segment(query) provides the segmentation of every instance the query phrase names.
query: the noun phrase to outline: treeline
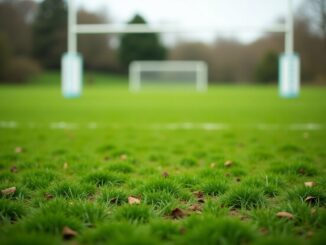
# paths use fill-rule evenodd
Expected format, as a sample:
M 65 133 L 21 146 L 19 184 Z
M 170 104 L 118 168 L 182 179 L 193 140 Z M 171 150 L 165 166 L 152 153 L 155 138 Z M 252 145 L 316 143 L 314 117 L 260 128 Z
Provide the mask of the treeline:
M 164 47 L 157 34 L 126 34 L 124 35 L 80 35 L 78 42 L 78 51 L 82 53 L 86 68 L 90 70 L 120 73 L 126 73 L 129 63 L 133 60 L 160 60 L 164 59 L 179 60 L 205 60 L 209 65 L 209 76 L 211 81 L 226 82 L 276 82 L 278 75 L 278 56 L 284 49 L 284 34 L 267 34 L 250 44 L 244 44 L 236 40 L 219 38 L 212 44 L 193 42 L 178 43 L 171 47 Z M 38 4 L 31 0 L 0 0 L 0 81 L 13 82 L 24 82 L 34 77 L 42 71 L 51 69 L 58 70 L 60 66 L 61 55 L 67 50 L 67 7 L 64 0 L 45 0 Z M 299 11 L 295 19 L 295 50 L 301 55 L 303 81 L 325 83 L 326 79 L 326 17 L 325 0 L 307 0 Z M 110 23 L 111 21 L 106 15 L 102 14 L 91 13 L 85 10 L 78 10 L 78 23 Z M 137 15 L 128 23 L 146 23 L 145 19 Z
M 267 34 L 253 43 L 246 44 L 230 39 L 218 39 L 214 44 L 194 43 L 180 43 L 170 50 L 169 58 L 174 59 L 196 59 L 205 60 L 209 65 L 210 80 L 214 81 L 247 82 L 253 81 L 258 82 L 276 82 L 278 78 L 278 58 L 280 53 L 284 52 L 284 34 Z M 320 83 L 326 83 L 326 50 L 325 37 L 318 32 L 312 32 L 310 24 L 311 24 L 307 18 L 301 18 L 297 17 L 295 21 L 295 51 L 300 54 L 301 62 L 301 75 L 303 82 Z

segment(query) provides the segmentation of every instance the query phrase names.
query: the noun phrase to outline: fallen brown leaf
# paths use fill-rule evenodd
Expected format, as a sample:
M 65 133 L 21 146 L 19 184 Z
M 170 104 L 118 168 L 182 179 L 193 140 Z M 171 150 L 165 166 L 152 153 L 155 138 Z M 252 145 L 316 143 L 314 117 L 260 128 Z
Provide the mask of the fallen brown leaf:
M 174 208 L 176 209 L 173 209 L 171 213 L 171 217 L 174 219 L 179 219 L 185 217 L 186 213 L 185 215 L 184 211 L 179 208 Z
M 224 164 L 225 167 L 231 167 L 233 165 L 233 161 L 229 160 L 227 160 Z
M 89 201 L 95 201 L 95 199 L 96 199 L 94 195 L 90 195 L 88 198 Z
M 238 210 L 230 210 L 229 213 L 230 216 L 239 216 L 240 214 Z
M 307 196 L 304 201 L 308 203 L 315 203 L 317 201 L 317 197 L 309 196 Z
M 241 178 L 240 177 L 236 177 L 236 181 L 239 182 L 241 181 Z
M 8 195 L 12 194 L 16 192 L 16 187 L 12 187 L 8 188 L 1 190 L 2 195 Z
M 10 169 L 11 172 L 13 173 L 17 173 L 17 171 L 18 171 L 16 166 L 12 166 Z
M 204 193 L 200 191 L 196 191 L 192 193 L 198 198 L 197 199 L 198 203 L 205 203 L 204 194 Z
M 169 173 L 168 172 L 164 172 L 163 171 L 162 176 L 166 178 L 169 177 Z
M 294 218 L 293 214 L 292 214 L 288 212 L 282 211 L 283 212 L 279 212 L 275 215 L 278 217 L 282 218 L 293 219 Z
M 53 195 L 49 193 L 45 193 L 44 195 L 45 199 L 50 200 L 54 198 L 54 196 Z
M 198 203 L 205 203 L 205 199 L 203 198 L 199 198 L 197 199 Z
M 312 236 L 313 238 L 314 232 L 311 230 L 309 230 L 307 233 L 307 237 L 311 238 Z
M 204 193 L 200 191 L 196 191 L 192 193 L 198 198 L 203 198 L 204 197 Z
M 303 133 L 303 137 L 304 139 L 308 139 L 310 135 L 308 134 L 310 133 L 307 132 Z
M 303 175 L 305 174 L 305 169 L 304 168 L 300 168 L 298 171 L 298 173 L 299 173 Z
M 132 196 L 129 196 L 128 199 L 128 203 L 132 205 L 135 204 L 140 204 L 141 200 L 140 202 L 140 199 L 137 198 Z
M 120 157 L 121 160 L 127 160 L 127 158 L 128 158 L 126 154 L 122 154 Z
M 63 237 L 65 240 L 69 240 L 73 238 L 78 235 L 78 233 L 67 226 L 66 225 L 63 229 L 62 233 Z
M 16 147 L 15 149 L 15 153 L 22 153 L 23 152 L 23 148 L 21 147 Z
M 186 232 L 186 228 L 182 227 L 182 229 L 181 227 L 179 231 L 180 233 L 181 234 L 185 234 Z
M 261 229 L 259 230 L 262 235 L 266 235 L 270 232 L 269 231 L 266 227 L 261 227 L 263 228 L 259 228 Z
M 308 181 L 310 182 L 304 182 L 304 185 L 307 187 L 312 187 L 316 185 L 316 183 L 312 181 Z
M 202 207 L 201 206 L 197 204 L 194 204 L 190 206 L 189 209 L 189 210 L 194 211 L 202 211 Z

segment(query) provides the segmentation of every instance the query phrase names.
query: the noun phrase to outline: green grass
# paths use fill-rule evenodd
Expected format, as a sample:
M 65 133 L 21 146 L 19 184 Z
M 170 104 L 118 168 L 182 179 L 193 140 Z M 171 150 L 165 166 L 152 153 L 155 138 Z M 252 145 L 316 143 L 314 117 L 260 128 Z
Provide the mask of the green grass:
M 63 244 L 62 230 L 66 225 L 78 233 L 71 243 L 86 244 L 317 244 L 325 244 L 326 220 L 326 150 L 326 89 L 322 87 L 303 87 L 300 98 L 286 100 L 278 97 L 276 86 L 237 86 L 226 85 L 212 86 L 207 93 L 196 93 L 189 90 L 181 91 L 146 91 L 134 94 L 128 92 L 126 78 L 122 76 L 99 74 L 87 74 L 87 79 L 83 96 L 77 99 L 63 99 L 60 93 L 58 72 L 48 73 L 25 86 L 0 86 L 0 190 L 16 186 L 16 193 L 0 193 L 0 244 Z M 280 211 L 292 213 L 293 219 L 282 218 L 275 216 Z M 130 205 L 127 199 L 131 196 L 140 199 L 141 203 Z M 312 187 L 305 187 L 304 183 L 310 181 L 317 183 Z M 233 165 L 226 167 L 224 163 L 231 160 Z M 176 208 L 182 217 L 174 217 Z

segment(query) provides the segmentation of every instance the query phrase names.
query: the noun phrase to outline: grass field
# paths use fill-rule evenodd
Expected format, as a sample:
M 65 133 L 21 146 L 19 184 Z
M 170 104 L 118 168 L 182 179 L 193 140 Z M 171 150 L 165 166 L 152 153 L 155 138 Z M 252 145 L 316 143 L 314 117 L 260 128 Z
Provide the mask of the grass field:
M 326 89 L 322 87 L 303 87 L 301 98 L 288 100 L 280 99 L 275 86 L 212 86 L 208 93 L 155 91 L 130 94 L 127 89 L 127 83 L 123 77 L 94 76 L 95 84 L 85 86 L 84 94 L 80 99 L 66 100 L 61 97 L 57 74 L 47 74 L 28 86 L 0 86 L 0 244 L 186 244 L 326 244 L 326 174 Z

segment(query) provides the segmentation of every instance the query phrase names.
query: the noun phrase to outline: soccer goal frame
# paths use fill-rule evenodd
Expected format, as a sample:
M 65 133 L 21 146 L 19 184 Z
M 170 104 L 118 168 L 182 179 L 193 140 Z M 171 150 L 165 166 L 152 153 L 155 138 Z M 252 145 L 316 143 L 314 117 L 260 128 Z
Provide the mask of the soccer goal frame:
M 129 90 L 133 92 L 137 92 L 141 90 L 142 84 L 141 73 L 144 72 L 194 72 L 196 73 L 194 81 L 195 81 L 195 89 L 199 92 L 203 92 L 207 91 L 208 81 L 208 68 L 206 63 L 202 61 L 133 61 L 129 67 Z
M 175 25 L 169 25 L 153 26 L 149 24 L 77 24 L 77 8 L 75 0 L 67 0 L 68 6 L 68 54 L 63 56 L 62 66 L 69 66 L 64 69 L 62 67 L 62 73 L 64 70 L 67 74 L 62 74 L 62 86 L 64 95 L 77 96 L 82 92 L 82 67 L 80 71 L 76 71 L 75 67 L 80 67 L 82 63 L 81 57 L 77 53 L 77 49 L 78 41 L 77 36 L 81 34 L 104 34 L 141 33 L 180 33 L 209 31 L 214 32 L 223 32 L 220 27 L 213 24 L 209 24 L 205 26 L 183 27 Z M 292 0 L 287 0 L 287 14 L 285 23 L 271 26 L 260 30 L 262 32 L 267 32 L 284 33 L 285 37 L 285 49 L 284 54 L 280 57 L 279 68 L 279 92 L 282 97 L 293 97 L 298 95 L 299 91 L 299 85 L 300 81 L 299 74 L 300 65 L 298 56 L 294 52 L 294 22 L 293 5 Z M 233 30 L 244 31 L 248 31 L 257 29 L 257 27 L 242 26 L 238 28 L 233 28 Z M 71 87 L 75 88 L 75 91 L 64 91 L 64 88 L 69 88 Z M 74 86 L 65 86 L 64 83 L 73 83 Z M 74 73 L 81 74 L 81 75 L 74 75 Z

